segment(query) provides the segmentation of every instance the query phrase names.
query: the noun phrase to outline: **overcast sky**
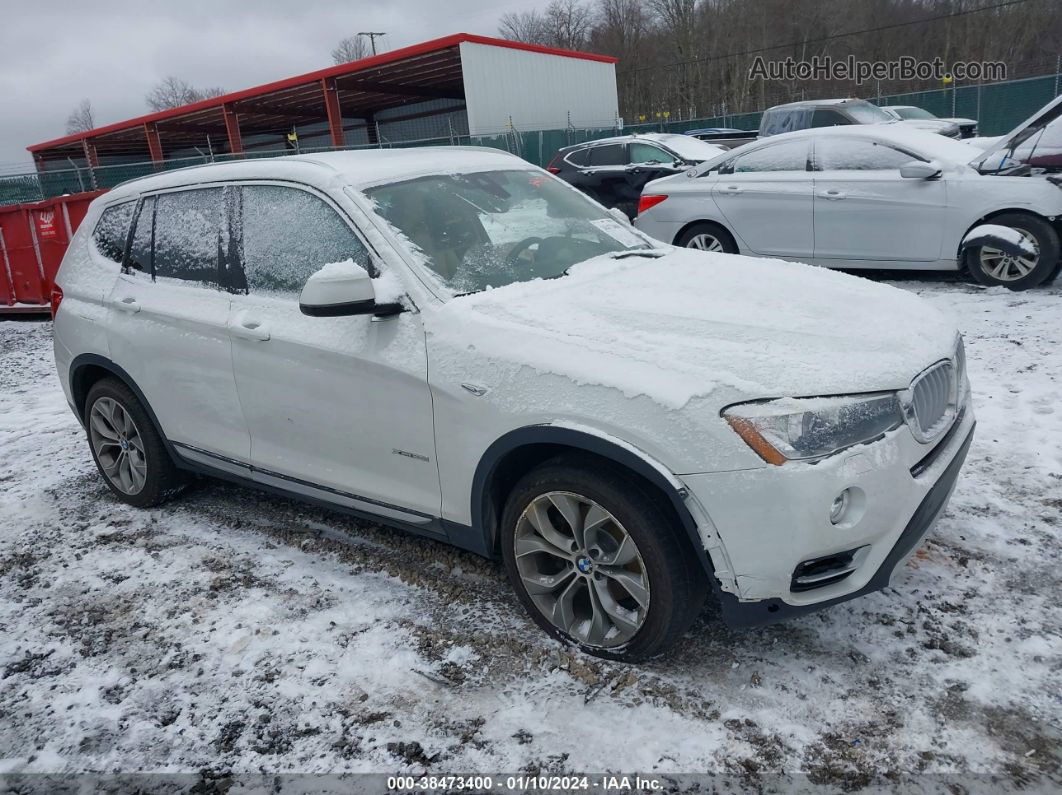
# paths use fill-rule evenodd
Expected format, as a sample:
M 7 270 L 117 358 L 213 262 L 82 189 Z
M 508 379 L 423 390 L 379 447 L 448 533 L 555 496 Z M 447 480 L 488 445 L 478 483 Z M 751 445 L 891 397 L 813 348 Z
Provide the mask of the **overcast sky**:
M 198 86 L 220 85 L 230 92 L 331 65 L 330 51 L 341 38 L 362 31 L 387 31 L 387 37 L 377 41 L 378 48 L 392 49 L 458 32 L 495 35 L 499 17 L 507 11 L 520 10 L 538 3 L 516 0 L 388 0 L 381 2 L 326 0 L 174 0 L 170 2 L 112 0 L 52 1 L 12 3 L 3 8 L 0 35 L 0 169 L 9 170 L 14 163 L 32 164 L 25 146 L 62 136 L 69 111 L 84 97 L 92 100 L 97 126 L 148 113 L 143 97 L 157 81 L 172 73 Z

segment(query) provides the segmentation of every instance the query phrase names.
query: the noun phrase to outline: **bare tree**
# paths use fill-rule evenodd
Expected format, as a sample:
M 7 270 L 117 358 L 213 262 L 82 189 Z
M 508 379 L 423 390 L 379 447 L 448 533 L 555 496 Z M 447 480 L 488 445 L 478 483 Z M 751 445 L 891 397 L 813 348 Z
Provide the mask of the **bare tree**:
M 370 55 L 369 48 L 364 38 L 360 36 L 355 35 L 343 38 L 331 52 L 331 56 L 333 60 L 334 64 L 338 65 L 365 58 Z
M 500 20 L 499 27 L 499 33 L 501 37 L 510 40 L 543 45 L 549 44 L 549 36 L 544 19 L 536 9 L 523 12 L 510 12 L 503 15 Z
M 544 21 L 550 45 L 566 49 L 579 49 L 585 46 L 593 25 L 593 13 L 590 6 L 581 0 L 552 0 L 546 8 Z
M 151 110 L 156 112 L 189 104 L 224 94 L 225 90 L 219 87 L 196 88 L 183 79 L 171 75 L 166 77 L 152 88 L 145 98 L 146 103 Z
M 499 33 L 505 39 L 567 49 L 577 49 L 586 46 L 594 23 L 593 8 L 584 0 L 552 0 L 541 13 L 536 8 L 529 11 L 507 13 L 500 18 Z
M 66 123 L 66 132 L 70 134 L 87 131 L 96 127 L 93 109 L 90 100 L 86 98 L 80 101 L 71 112 L 68 117 Z

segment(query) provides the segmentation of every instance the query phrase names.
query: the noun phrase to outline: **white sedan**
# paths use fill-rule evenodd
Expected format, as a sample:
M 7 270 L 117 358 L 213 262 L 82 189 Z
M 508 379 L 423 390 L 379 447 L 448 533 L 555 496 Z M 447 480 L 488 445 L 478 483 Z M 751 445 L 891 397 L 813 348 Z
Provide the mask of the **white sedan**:
M 681 174 L 649 183 L 643 191 L 635 226 L 656 238 L 685 247 L 797 260 L 828 267 L 929 270 L 966 270 L 980 283 L 1026 290 L 1054 277 L 1059 269 L 1062 190 L 1050 181 L 1025 177 L 980 174 L 969 162 L 985 157 L 981 149 L 934 134 L 879 125 L 809 129 L 776 136 L 740 147 Z M 1019 230 L 1036 255 L 1019 255 L 985 245 L 959 250 L 970 229 L 985 221 Z

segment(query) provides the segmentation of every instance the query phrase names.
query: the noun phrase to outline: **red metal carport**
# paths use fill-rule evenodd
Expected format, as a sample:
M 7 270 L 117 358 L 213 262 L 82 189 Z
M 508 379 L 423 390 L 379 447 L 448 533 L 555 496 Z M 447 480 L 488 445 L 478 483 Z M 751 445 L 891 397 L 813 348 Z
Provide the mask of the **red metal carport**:
M 134 162 L 162 161 L 196 154 L 223 155 L 253 154 L 254 148 L 283 147 L 287 133 L 297 129 L 300 138 L 313 136 L 324 147 L 379 144 L 380 126 L 455 113 L 466 109 L 461 50 L 464 43 L 614 64 L 614 58 L 460 33 L 351 62 L 87 131 L 28 147 L 40 171 L 70 168 L 71 164 L 90 168 Z

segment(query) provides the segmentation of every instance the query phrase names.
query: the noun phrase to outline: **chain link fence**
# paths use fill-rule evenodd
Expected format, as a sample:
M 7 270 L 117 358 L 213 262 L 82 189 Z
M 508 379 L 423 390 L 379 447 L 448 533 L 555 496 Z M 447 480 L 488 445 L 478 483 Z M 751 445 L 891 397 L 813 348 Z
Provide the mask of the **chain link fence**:
M 493 135 L 470 136 L 466 127 L 449 119 L 434 128 L 432 137 L 416 136 L 426 128 L 395 122 L 380 130 L 377 143 L 367 143 L 364 136 L 348 135 L 345 150 L 429 146 L 471 145 L 491 147 L 511 152 L 539 166 L 547 165 L 559 148 L 615 135 L 619 132 L 684 132 L 692 129 L 716 127 L 756 130 L 763 111 L 677 121 L 663 114 L 653 120 L 625 125 L 618 119 L 602 120 L 599 125 L 542 130 L 522 131 L 511 125 Z M 1062 75 L 1053 74 L 992 84 L 962 86 L 866 98 L 881 105 L 916 105 L 942 117 L 966 117 L 978 120 L 980 136 L 1003 135 L 1060 93 Z M 128 180 L 167 170 L 243 158 L 272 157 L 296 153 L 282 147 L 246 152 L 240 155 L 204 154 L 155 162 L 138 162 L 92 167 L 74 165 L 69 169 L 0 176 L 0 204 L 31 202 L 65 194 L 109 188 Z M 335 150 L 331 146 L 301 146 L 299 154 Z

